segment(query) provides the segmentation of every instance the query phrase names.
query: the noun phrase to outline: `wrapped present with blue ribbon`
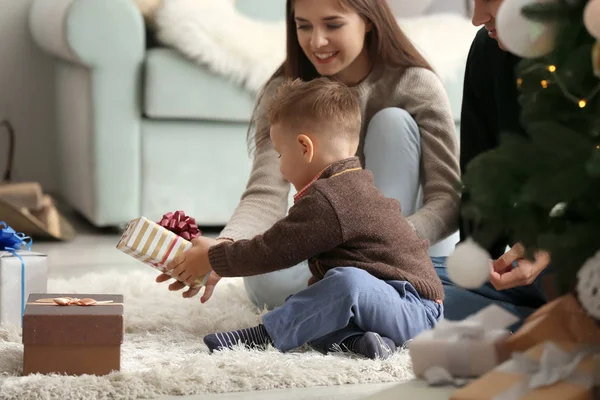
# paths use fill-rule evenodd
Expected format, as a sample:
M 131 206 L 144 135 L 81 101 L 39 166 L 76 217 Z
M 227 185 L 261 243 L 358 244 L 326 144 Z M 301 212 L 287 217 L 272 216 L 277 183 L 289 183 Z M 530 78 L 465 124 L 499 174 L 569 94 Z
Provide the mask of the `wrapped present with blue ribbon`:
M 0 325 L 4 326 L 11 325 L 21 326 L 23 316 L 27 299 L 31 293 L 47 293 L 47 277 L 48 267 L 46 254 L 31 252 L 32 239 L 22 233 L 18 233 L 4 222 L 0 221 Z

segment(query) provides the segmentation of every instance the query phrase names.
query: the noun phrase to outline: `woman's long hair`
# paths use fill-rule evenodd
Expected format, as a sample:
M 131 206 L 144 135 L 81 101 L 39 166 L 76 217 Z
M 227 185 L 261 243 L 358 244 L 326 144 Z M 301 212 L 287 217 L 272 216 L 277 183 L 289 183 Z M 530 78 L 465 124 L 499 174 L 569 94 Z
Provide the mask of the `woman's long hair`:
M 364 20 L 372 25 L 372 29 L 366 34 L 365 43 L 372 65 L 382 65 L 387 67 L 401 70 L 411 67 L 420 67 L 432 70 L 431 66 L 415 47 L 399 26 L 393 13 L 386 0 L 340 0 L 342 6 L 355 10 Z M 321 77 L 304 53 L 298 41 L 294 8 L 294 0 L 286 0 L 286 59 L 265 84 L 260 94 L 252 115 L 251 126 L 254 124 L 258 106 L 264 94 L 264 89 L 270 84 L 272 80 L 279 77 L 292 78 L 299 78 L 306 81 Z M 268 133 L 263 137 L 255 137 L 256 146 L 269 138 Z M 251 143 L 251 129 L 248 129 L 248 139 Z

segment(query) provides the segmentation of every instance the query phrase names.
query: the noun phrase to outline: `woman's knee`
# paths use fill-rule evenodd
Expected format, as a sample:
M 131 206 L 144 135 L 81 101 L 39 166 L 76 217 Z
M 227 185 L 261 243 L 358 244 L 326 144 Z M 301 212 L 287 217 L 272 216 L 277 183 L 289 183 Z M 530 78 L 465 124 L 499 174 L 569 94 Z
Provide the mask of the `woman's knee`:
M 369 144 L 382 142 L 387 146 L 394 143 L 415 146 L 420 146 L 420 139 L 418 126 L 414 118 L 404 109 L 393 107 L 380 110 L 373 116 L 369 122 L 365 139 L 365 148 L 374 147 Z
M 248 296 L 254 305 L 261 307 L 265 307 L 272 309 L 283 304 L 288 297 L 304 289 L 308 286 L 308 281 L 311 276 L 310 271 L 306 262 L 302 263 L 287 269 L 265 274 L 246 277 L 244 279 L 244 285 Z
M 365 168 L 373 173 L 376 187 L 387 197 L 394 198 L 400 202 L 403 214 L 407 216 L 415 212 L 418 206 L 421 181 L 420 176 L 420 166 L 421 152 L 420 135 L 417 123 L 407 111 L 399 108 L 386 108 L 375 114 L 369 123 L 368 130 L 365 137 L 364 148 Z

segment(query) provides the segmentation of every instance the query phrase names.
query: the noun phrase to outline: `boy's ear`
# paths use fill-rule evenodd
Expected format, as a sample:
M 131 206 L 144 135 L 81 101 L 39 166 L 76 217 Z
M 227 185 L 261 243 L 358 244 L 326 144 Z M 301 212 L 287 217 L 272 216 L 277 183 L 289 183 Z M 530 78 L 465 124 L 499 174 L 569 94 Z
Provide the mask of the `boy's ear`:
M 315 143 L 308 135 L 304 134 L 299 134 L 297 137 L 297 141 L 302 151 L 302 155 L 304 160 L 308 163 L 312 162 L 314 155 L 314 147 Z

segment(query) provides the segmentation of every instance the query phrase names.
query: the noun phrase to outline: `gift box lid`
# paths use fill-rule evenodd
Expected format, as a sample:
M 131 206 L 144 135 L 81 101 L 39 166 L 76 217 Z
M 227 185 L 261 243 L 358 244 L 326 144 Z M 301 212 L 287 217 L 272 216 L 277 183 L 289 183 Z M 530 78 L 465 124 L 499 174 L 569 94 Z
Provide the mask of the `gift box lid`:
M 23 319 L 23 326 L 22 341 L 24 345 L 88 345 L 101 346 L 120 345 L 123 340 L 123 316 L 124 308 L 122 295 L 114 294 L 40 294 L 36 293 L 29 296 Z M 81 299 L 90 298 L 99 301 L 110 301 L 112 303 L 87 306 L 74 305 L 64 306 L 51 303 L 35 303 L 42 299 L 65 298 L 68 297 Z
M 21 250 L 20 251 L 16 251 L 15 253 L 22 257 L 31 257 L 35 256 L 40 257 L 45 257 L 48 255 L 41 253 L 27 251 Z M 0 253 L 0 258 L 6 258 L 15 257 L 15 256 L 12 252 L 1 250 Z

